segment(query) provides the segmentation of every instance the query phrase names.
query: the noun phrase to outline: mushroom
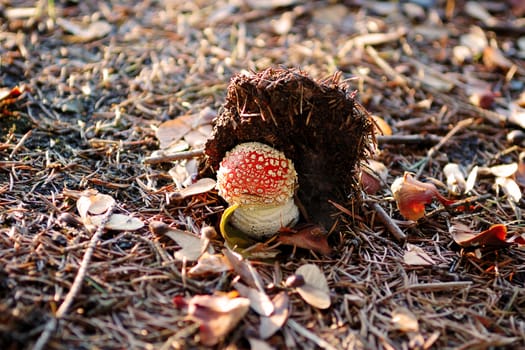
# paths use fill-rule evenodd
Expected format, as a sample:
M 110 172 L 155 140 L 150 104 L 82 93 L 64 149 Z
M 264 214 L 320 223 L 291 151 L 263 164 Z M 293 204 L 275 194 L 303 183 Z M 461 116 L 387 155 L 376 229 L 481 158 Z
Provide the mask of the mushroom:
M 238 145 L 226 153 L 220 164 L 217 174 L 217 187 L 219 195 L 230 205 L 238 205 L 230 220 L 231 225 L 248 235 L 258 239 L 273 235 L 282 227 L 292 226 L 296 224 L 299 218 L 299 211 L 294 202 L 294 195 L 297 182 L 297 175 L 293 163 L 281 152 L 265 144 L 257 142 L 247 142 Z

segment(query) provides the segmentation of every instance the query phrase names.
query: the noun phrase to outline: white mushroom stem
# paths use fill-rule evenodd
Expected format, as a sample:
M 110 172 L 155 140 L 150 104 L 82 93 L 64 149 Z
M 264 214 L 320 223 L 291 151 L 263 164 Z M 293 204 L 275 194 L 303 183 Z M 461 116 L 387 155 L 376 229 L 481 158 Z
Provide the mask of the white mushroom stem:
M 299 218 L 299 211 L 292 197 L 282 205 L 256 206 L 241 206 L 234 212 L 230 220 L 231 225 L 232 225 L 248 235 L 256 238 L 269 237 L 277 233 L 280 228 L 292 226 L 296 224 Z

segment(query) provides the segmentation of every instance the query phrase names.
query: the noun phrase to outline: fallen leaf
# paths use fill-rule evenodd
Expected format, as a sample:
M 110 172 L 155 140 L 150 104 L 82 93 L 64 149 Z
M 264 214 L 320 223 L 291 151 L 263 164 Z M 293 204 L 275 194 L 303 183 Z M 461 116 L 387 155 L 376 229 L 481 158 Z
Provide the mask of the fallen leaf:
M 261 316 L 270 316 L 274 311 L 274 306 L 267 294 L 262 291 L 247 286 L 239 282 L 237 282 L 232 285 L 238 292 L 240 296 L 250 299 L 250 307 Z
M 104 37 L 111 32 L 112 26 L 107 22 L 102 20 L 93 22 L 86 26 L 84 25 L 80 25 L 61 17 L 56 18 L 56 23 L 65 30 L 73 35 L 72 41 L 77 42 L 87 42 Z
M 456 223 L 450 227 L 450 232 L 455 242 L 463 247 L 489 247 L 500 248 L 510 245 L 506 241 L 507 229 L 505 225 L 499 224 L 492 225 L 489 229 L 481 232 L 475 232 L 465 225 L 460 223 Z
M 475 165 L 468 175 L 466 182 L 464 193 L 466 194 L 473 190 L 475 186 L 477 178 L 479 167 Z
M 427 266 L 436 264 L 434 260 L 421 248 L 413 244 L 407 243 L 406 248 L 407 249 L 404 255 L 404 260 L 405 264 L 410 265 L 427 265 Z
M 246 261 L 242 257 L 235 253 L 227 249 L 223 249 L 223 253 L 226 257 L 234 270 L 241 278 L 243 281 L 251 287 L 261 289 L 263 289 L 259 287 L 262 286 L 261 279 L 256 270 Z
M 175 252 L 174 255 L 175 259 L 180 260 L 195 261 L 207 250 L 210 240 L 204 239 L 189 232 L 169 227 L 168 225 L 158 221 L 152 221 L 149 226 L 152 232 L 157 235 L 164 235 L 175 241 L 181 248 L 181 249 Z
M 267 317 L 261 317 L 259 327 L 259 336 L 263 339 L 267 339 L 270 337 L 283 327 L 287 320 L 290 312 L 289 307 L 289 297 L 287 293 L 283 291 L 277 294 L 272 300 L 274 307 L 274 313 Z
M 369 158 L 366 162 L 361 165 L 360 182 L 362 186 L 364 191 L 368 194 L 374 194 L 381 190 L 383 186 L 386 182 L 388 175 L 388 170 L 384 164 L 378 161 Z
M 216 185 L 216 180 L 209 178 L 202 178 L 184 188 L 178 191 L 170 193 L 174 198 L 180 198 L 180 199 L 208 192 L 214 189 Z
M 419 326 L 418 321 L 415 315 L 409 310 L 407 308 L 399 307 L 392 312 L 392 316 L 391 321 L 395 329 L 405 333 L 414 332 L 419 332 Z
M 234 298 L 230 298 L 226 296 L 218 295 L 195 295 L 187 302 L 188 314 L 189 318 L 200 324 L 200 339 L 202 344 L 206 346 L 212 346 L 218 343 L 232 330 L 236 327 L 248 311 L 250 302 L 247 298 L 238 297 Z
M 395 180 L 391 186 L 391 190 L 401 215 L 410 220 L 417 220 L 421 218 L 425 215 L 425 205 L 431 203 L 435 198 L 444 205 L 450 205 L 454 203 L 454 201 L 443 197 L 433 183 L 424 183 L 413 178 L 411 174 L 407 172 L 405 172 L 404 176 Z
M 328 284 L 325 276 L 318 266 L 313 264 L 306 264 L 299 267 L 296 271 L 295 275 L 301 275 L 304 280 L 304 284 L 296 288 L 297 291 L 302 298 L 309 304 L 314 307 L 321 309 L 325 309 L 330 308 L 331 302 Z
M 220 254 L 209 254 L 208 252 L 204 252 L 199 258 L 196 265 L 191 268 L 188 272 L 188 275 L 193 276 L 201 276 L 211 274 L 216 274 L 232 270 L 232 267 L 228 259 L 224 255 Z
M 459 194 L 464 192 L 466 188 L 466 183 L 464 175 L 460 168 L 458 164 L 454 163 L 449 163 L 443 168 L 443 172 L 446 178 L 447 187 L 451 193 L 455 194 Z
M 263 340 L 248 336 L 247 338 L 250 345 L 250 349 L 255 350 L 274 350 L 277 348 L 275 348 L 265 341 Z
M 332 250 L 327 241 L 326 231 L 321 226 L 314 224 L 302 224 L 292 228 L 284 228 L 279 231 L 278 232 L 276 240 L 282 244 L 294 246 L 315 251 L 328 256 Z
M 144 227 L 143 221 L 135 217 L 130 216 L 122 214 L 112 214 L 109 218 L 104 227 L 109 230 L 120 231 L 134 231 Z M 102 223 L 104 215 L 94 215 L 89 217 L 90 223 L 96 226 L 100 226 Z
M 481 175 L 492 175 L 496 177 L 509 177 L 513 175 L 518 169 L 518 164 L 516 163 L 510 163 L 508 164 L 503 164 L 490 167 L 480 167 L 478 171 Z
M 522 195 L 521 190 L 519 186 L 512 178 L 500 177 L 496 177 L 495 182 L 495 186 L 496 184 L 497 188 L 501 188 L 503 191 L 508 197 L 511 200 L 515 203 L 518 203 L 522 197 Z
M 156 136 L 160 143 L 159 148 L 164 149 L 170 148 L 171 146 L 175 144 L 183 138 L 192 128 L 191 124 L 188 122 L 192 115 L 184 115 L 171 120 L 161 123 L 156 130 Z
M 488 69 L 493 70 L 497 69 L 497 68 L 501 69 L 506 70 L 510 69 L 513 65 L 513 64 L 509 59 L 508 60 L 498 47 L 488 46 L 483 50 L 483 62 Z
M 109 195 L 99 193 L 95 190 L 85 190 L 81 195 L 77 201 L 77 210 L 79 214 L 83 219 L 90 215 L 98 215 L 103 213 L 107 211 L 111 206 L 115 205 L 116 201 Z

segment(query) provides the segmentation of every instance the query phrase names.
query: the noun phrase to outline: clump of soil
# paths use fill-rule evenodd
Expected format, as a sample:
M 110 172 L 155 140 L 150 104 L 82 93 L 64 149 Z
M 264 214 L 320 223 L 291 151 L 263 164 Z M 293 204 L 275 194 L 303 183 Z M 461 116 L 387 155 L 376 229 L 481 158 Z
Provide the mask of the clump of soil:
M 257 74 L 248 76 L 240 74 L 233 77 L 228 88 L 227 98 L 220 115 L 215 119 L 212 136 L 206 145 L 206 152 L 210 166 L 216 170 L 225 153 L 236 145 L 244 142 L 255 141 L 267 144 L 285 153 L 287 157 L 293 161 L 298 174 L 299 185 L 297 195 L 307 214 L 307 221 L 320 224 L 329 229 L 333 222 L 332 215 L 336 210 L 329 200 L 346 202 L 350 198 L 356 198 L 358 166 L 360 161 L 370 155 L 373 138 L 373 124 L 364 109 L 356 102 L 347 88 L 339 83 L 339 74 L 326 81 L 315 81 L 299 70 L 269 68 Z

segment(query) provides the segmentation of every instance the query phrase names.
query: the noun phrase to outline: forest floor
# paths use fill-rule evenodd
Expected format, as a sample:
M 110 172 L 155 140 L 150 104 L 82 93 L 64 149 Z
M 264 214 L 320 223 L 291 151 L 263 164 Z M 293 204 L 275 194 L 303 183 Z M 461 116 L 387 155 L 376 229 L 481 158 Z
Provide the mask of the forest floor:
M 316 349 L 449 349 L 525 348 L 525 258 L 522 190 L 525 176 L 525 9 L 520 1 L 465 1 L 457 0 L 381 1 L 221 0 L 99 1 L 0 1 L 0 349 L 176 349 L 199 348 Z M 210 271 L 204 275 L 189 273 L 196 263 L 179 257 L 182 244 L 158 232 L 159 222 L 198 235 L 206 225 L 218 229 L 225 203 L 213 188 L 182 196 L 177 184 L 196 178 L 194 170 L 206 163 L 201 148 L 210 135 L 212 118 L 220 114 L 233 76 L 260 72 L 270 67 L 296 69 L 321 83 L 331 80 L 348 90 L 383 125 L 374 159 L 387 169 L 377 192 L 333 204 L 333 216 L 337 223 L 327 234 L 333 253 L 325 255 L 304 249 L 283 249 L 278 258 L 237 260 L 226 253 L 223 237 L 210 235 L 209 249 L 222 261 L 229 255 L 226 271 Z M 450 206 L 430 197 L 407 205 L 427 205 L 423 216 L 410 221 L 401 215 L 390 186 L 407 171 L 424 184 L 433 183 L 440 195 L 463 204 Z M 80 204 L 83 197 L 107 210 L 105 220 L 113 212 L 136 218 L 139 226 L 108 229 L 86 223 L 90 214 Z M 299 282 L 288 279 L 302 266 L 314 264 L 329 287 L 318 296 L 330 306 L 305 298 Z M 173 137 L 184 159 L 152 161 L 159 148 L 158 131 L 163 122 L 181 117 L 180 134 Z M 471 174 L 466 190 L 449 186 L 444 168 L 448 163 L 457 164 L 463 178 Z M 237 307 L 248 299 L 252 308 L 267 297 L 274 299 L 269 313 Z M 273 333 L 260 325 L 273 321 Z M 238 281 L 248 285 L 256 279 L 247 293 Z M 473 240 L 457 237 L 460 230 Z

